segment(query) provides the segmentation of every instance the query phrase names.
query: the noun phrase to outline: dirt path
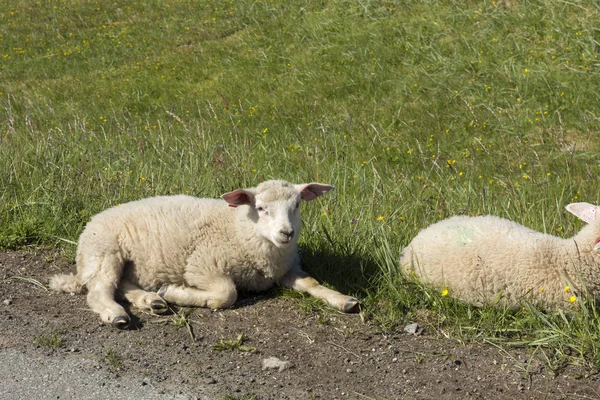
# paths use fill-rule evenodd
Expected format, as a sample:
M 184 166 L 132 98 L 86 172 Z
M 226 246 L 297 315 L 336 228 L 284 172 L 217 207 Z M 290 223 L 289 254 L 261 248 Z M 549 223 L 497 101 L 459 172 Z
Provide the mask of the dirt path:
M 452 398 L 495 399 L 548 399 L 600 398 L 600 382 L 594 377 L 585 377 L 583 371 L 569 370 L 555 377 L 536 360 L 521 352 L 505 353 L 491 346 L 463 345 L 426 334 L 419 336 L 400 333 L 392 337 L 377 333 L 376 328 L 363 323 L 358 315 L 343 315 L 333 312 L 326 317 L 302 313 L 296 301 L 265 296 L 240 300 L 233 309 L 216 312 L 204 309 L 193 310 L 188 318 L 189 326 L 173 317 L 157 317 L 135 312 L 140 318 L 139 330 L 122 331 L 100 324 L 98 317 L 86 309 L 85 296 L 52 293 L 25 279 L 32 278 L 45 284 L 53 273 L 74 271 L 74 266 L 64 262 L 56 253 L 0 252 L 0 361 L 0 399 L 16 399 L 27 393 L 29 398 L 91 399 L 110 398 L 253 399 L 429 399 Z M 251 351 L 213 349 L 223 339 L 235 339 L 242 333 L 248 338 L 244 343 Z M 274 357 L 291 362 L 292 368 L 262 370 L 262 359 Z

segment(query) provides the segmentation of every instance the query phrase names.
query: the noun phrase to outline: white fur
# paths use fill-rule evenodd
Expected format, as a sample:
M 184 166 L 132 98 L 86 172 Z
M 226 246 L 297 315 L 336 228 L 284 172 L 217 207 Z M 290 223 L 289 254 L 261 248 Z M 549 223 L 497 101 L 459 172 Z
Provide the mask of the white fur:
M 493 216 L 470 217 L 456 216 L 439 222 L 421 231 L 406 248 L 401 257 L 401 262 L 408 272 L 416 274 L 425 282 L 441 288 L 447 288 L 450 295 L 475 304 L 493 304 L 499 300 L 511 306 L 516 306 L 524 299 L 545 307 L 556 307 L 567 304 L 586 291 L 596 297 L 600 290 L 600 245 L 595 243 L 600 236 L 600 207 L 585 203 L 575 203 L 567 206 L 567 210 L 588 223 L 578 234 L 571 238 L 565 239 L 537 232 L 511 221 Z
M 149 198 L 117 206 L 102 212 L 92 218 L 79 238 L 77 253 L 77 276 L 57 275 L 51 279 L 50 288 L 60 291 L 74 291 L 84 285 L 88 290 L 88 305 L 101 316 L 102 321 L 122 327 L 130 321 L 127 312 L 114 300 L 115 294 L 120 293 L 137 307 L 162 313 L 168 309 L 164 300 L 178 305 L 222 308 L 231 306 L 237 298 L 237 288 L 260 292 L 278 282 L 311 293 L 346 312 L 356 307 L 356 300 L 320 286 L 301 271 L 297 247 L 301 226 L 299 206 L 301 200 L 311 200 L 331 190 L 332 186 L 315 183 L 296 185 L 283 181 L 267 181 L 252 189 L 241 189 L 222 195 L 223 199 L 204 199 L 181 195 Z

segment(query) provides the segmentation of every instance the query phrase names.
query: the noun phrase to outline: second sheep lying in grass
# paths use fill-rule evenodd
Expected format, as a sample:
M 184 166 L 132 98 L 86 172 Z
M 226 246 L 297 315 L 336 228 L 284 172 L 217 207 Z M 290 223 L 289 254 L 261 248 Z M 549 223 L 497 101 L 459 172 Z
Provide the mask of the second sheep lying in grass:
M 442 288 L 447 288 L 451 295 L 474 304 L 493 304 L 499 301 L 511 306 L 517 306 L 521 300 L 526 300 L 543 307 L 555 308 L 575 301 L 577 293 L 589 292 L 593 296 L 600 294 L 600 207 L 586 203 L 572 203 L 565 208 L 588 224 L 573 238 L 564 239 L 535 231 L 508 220 L 492 216 L 482 216 L 476 217 L 458 216 L 441 221 L 421 231 L 405 249 L 400 262 L 410 273 L 414 272 L 424 282 Z
M 50 287 L 57 291 L 78 292 L 84 284 L 88 290 L 87 303 L 104 321 L 122 329 L 129 324 L 129 315 L 115 300 L 115 294 L 120 293 L 136 307 L 160 313 L 167 310 L 167 302 L 182 306 L 195 306 L 215 308 L 229 307 L 236 301 L 238 288 L 261 292 L 277 283 L 305 292 L 322 299 L 337 309 L 347 312 L 355 310 L 358 304 L 357 300 L 322 286 L 301 270 L 297 244 L 301 226 L 299 206 L 302 200 L 312 200 L 330 191 L 332 186 L 316 183 L 296 185 L 283 181 L 268 181 L 250 189 L 240 189 L 223 195 L 222 199 L 201 199 L 182 195 L 149 198 L 121 205 L 104 211 L 92 218 L 79 238 L 76 258 L 78 275 L 57 275 L 51 279 Z

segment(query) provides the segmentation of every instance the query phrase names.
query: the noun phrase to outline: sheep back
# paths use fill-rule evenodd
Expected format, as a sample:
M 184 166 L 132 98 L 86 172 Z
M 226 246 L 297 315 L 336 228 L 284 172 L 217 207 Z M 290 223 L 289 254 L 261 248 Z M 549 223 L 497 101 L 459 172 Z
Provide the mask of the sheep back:
M 552 305 L 565 301 L 564 282 L 570 260 L 566 249 L 569 245 L 567 240 L 538 232 L 511 221 L 493 216 L 482 216 L 478 217 L 456 216 L 439 222 L 421 231 L 403 251 L 401 262 L 406 271 L 417 276 L 425 283 L 449 290 L 450 295 L 477 305 L 490 304 L 500 301 L 514 307 L 523 299 L 530 299 L 539 304 Z

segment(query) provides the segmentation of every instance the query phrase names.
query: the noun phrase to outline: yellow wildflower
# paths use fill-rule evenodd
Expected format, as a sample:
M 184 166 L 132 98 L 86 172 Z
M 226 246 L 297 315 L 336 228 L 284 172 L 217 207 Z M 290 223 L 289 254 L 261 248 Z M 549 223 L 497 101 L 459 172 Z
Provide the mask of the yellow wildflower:
M 571 290 L 570 286 L 565 286 L 564 291 L 565 292 L 569 292 Z
M 449 292 L 448 288 L 444 288 L 446 289 L 442 290 L 441 294 L 443 297 L 447 296 Z
M 573 295 L 571 297 L 570 295 L 569 301 L 570 303 L 574 303 L 577 299 L 577 297 Z

